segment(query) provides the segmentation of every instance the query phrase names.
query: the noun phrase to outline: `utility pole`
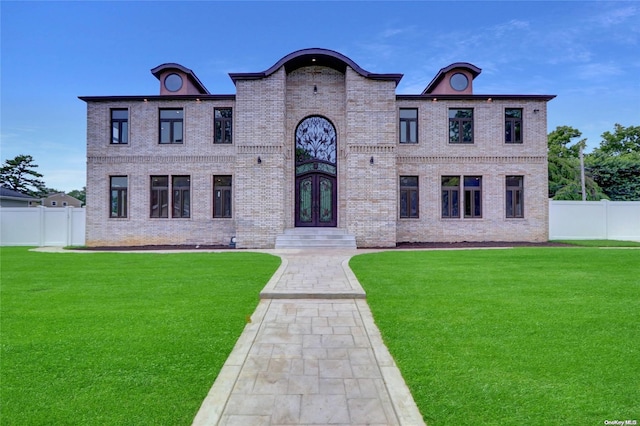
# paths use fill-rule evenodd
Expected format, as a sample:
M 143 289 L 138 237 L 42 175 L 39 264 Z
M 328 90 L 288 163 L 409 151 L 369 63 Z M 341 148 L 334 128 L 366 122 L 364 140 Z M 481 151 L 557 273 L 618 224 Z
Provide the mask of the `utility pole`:
M 586 191 L 585 178 L 584 159 L 583 150 L 585 146 L 586 142 L 585 138 L 579 142 L 579 153 L 581 173 L 581 180 L 582 202 L 586 201 Z

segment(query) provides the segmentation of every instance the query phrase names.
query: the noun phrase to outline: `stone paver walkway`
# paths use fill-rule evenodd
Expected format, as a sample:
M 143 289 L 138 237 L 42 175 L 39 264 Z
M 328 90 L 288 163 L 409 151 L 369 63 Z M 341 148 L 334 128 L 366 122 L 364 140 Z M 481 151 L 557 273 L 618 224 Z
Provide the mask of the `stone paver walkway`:
M 264 251 L 282 257 L 282 264 L 262 292 L 260 303 L 194 419 L 193 425 L 425 425 L 401 374 L 383 343 L 365 299 L 365 293 L 347 264 L 357 250 L 307 249 L 303 250 L 272 250 Z

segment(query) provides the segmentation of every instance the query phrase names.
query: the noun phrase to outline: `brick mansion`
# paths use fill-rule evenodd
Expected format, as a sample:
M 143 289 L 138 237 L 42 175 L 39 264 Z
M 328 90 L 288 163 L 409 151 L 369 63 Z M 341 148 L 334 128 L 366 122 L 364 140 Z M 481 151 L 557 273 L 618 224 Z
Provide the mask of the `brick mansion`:
M 455 63 L 440 69 L 420 94 L 395 94 L 403 74 L 368 72 L 344 55 L 330 50 L 315 48 L 289 53 L 265 71 L 228 74 L 235 85 L 236 94 L 211 94 L 193 71 L 177 63 L 162 64 L 150 71 L 159 82 L 159 94 L 91 96 L 80 97 L 87 105 L 87 160 L 86 245 L 93 246 L 184 245 L 234 245 L 238 248 L 287 247 L 287 235 L 336 234 L 348 236 L 356 247 L 392 247 L 401 242 L 515 241 L 543 242 L 548 240 L 547 143 L 547 103 L 554 95 L 474 94 L 473 83 L 482 70 L 469 63 Z

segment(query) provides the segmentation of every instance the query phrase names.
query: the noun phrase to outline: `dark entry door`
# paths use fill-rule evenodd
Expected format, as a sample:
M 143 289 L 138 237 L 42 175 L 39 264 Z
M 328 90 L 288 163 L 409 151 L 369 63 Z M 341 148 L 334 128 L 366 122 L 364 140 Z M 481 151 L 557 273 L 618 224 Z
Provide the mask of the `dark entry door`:
M 315 172 L 316 168 L 313 172 L 305 173 L 296 177 L 296 227 L 334 227 L 337 225 L 336 210 L 336 177 L 326 173 L 321 173 Z M 315 167 L 319 166 L 316 162 Z
M 337 227 L 337 175 L 336 152 L 336 135 L 334 126 L 326 118 L 319 116 L 310 116 L 300 122 L 296 129 L 295 162 L 295 227 Z

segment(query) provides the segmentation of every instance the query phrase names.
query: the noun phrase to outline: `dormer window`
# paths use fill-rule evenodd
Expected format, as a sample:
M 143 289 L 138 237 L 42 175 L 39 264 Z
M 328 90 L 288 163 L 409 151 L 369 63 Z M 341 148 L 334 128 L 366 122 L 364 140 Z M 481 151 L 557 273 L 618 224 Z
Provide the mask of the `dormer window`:
M 174 73 L 167 75 L 167 76 L 164 81 L 165 88 L 170 92 L 175 92 L 179 91 L 182 87 L 183 83 L 182 77 L 175 73 Z
M 468 88 L 469 81 L 466 75 L 465 75 L 461 73 L 456 73 L 451 76 L 449 81 L 451 88 L 455 90 L 456 91 L 463 91 Z

